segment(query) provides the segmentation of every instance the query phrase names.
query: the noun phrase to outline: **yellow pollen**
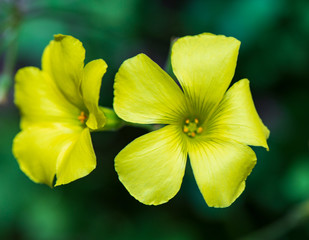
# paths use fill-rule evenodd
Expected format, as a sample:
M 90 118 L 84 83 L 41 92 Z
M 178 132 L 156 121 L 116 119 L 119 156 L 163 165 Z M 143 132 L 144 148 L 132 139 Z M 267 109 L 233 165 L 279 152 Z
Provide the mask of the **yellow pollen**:
M 186 126 L 184 126 L 183 130 L 186 134 L 187 133 L 189 132 L 189 128 Z
M 78 121 L 79 119 L 81 123 L 84 123 L 87 118 L 87 117 L 83 111 L 82 111 L 80 115 L 78 117 Z
M 186 119 L 184 122 L 183 128 L 183 132 L 185 133 L 190 137 L 194 138 L 197 134 L 201 134 L 203 132 L 203 128 L 200 126 L 199 125 L 199 119 L 195 118 L 193 119 L 195 120 Z
M 198 127 L 197 132 L 197 133 L 201 133 L 203 130 L 203 128 L 202 127 Z

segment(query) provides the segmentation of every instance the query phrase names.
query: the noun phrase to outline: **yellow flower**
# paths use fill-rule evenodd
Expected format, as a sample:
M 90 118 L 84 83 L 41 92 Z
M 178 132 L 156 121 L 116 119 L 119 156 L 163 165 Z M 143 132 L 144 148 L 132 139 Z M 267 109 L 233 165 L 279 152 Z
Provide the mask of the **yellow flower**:
M 121 181 L 133 197 L 143 203 L 156 205 L 164 203 L 173 197 L 180 189 L 188 155 L 199 188 L 207 204 L 216 207 L 226 207 L 232 204 L 245 188 L 245 180 L 256 163 L 256 155 L 248 145 L 268 147 L 266 140 L 269 135 L 269 131 L 263 124 L 257 113 L 253 103 L 247 78 L 236 83 L 227 91 L 235 70 L 240 42 L 234 38 L 209 34 L 203 34 L 195 36 L 189 36 L 178 39 L 173 45 L 171 59 L 173 70 L 179 82 L 180 86 L 146 55 L 141 54 L 125 61 L 120 68 L 115 79 L 115 90 L 114 107 L 117 114 L 125 121 L 142 124 L 164 124 L 164 127 L 140 137 L 133 141 L 116 156 L 115 167 Z
M 45 49 L 42 58 L 42 70 L 34 67 L 26 67 L 19 70 L 15 78 L 15 103 L 21 111 L 21 131 L 15 138 L 13 144 L 13 151 L 21 169 L 29 178 L 38 183 L 44 183 L 50 186 L 57 185 L 65 184 L 87 175 L 96 167 L 96 159 L 91 140 L 90 132 L 103 127 L 106 121 L 105 115 L 98 106 L 99 95 L 102 77 L 106 71 L 107 65 L 102 59 L 92 61 L 84 67 L 85 51 L 80 41 L 72 37 L 58 34 L 54 38 Z

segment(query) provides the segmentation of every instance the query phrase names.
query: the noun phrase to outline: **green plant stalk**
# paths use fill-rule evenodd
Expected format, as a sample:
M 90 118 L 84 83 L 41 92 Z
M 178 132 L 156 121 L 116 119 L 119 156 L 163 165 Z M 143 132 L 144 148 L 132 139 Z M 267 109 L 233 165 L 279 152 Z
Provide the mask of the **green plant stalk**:
M 119 118 L 113 109 L 100 106 L 99 107 L 102 112 L 103 112 L 106 117 L 106 122 L 103 128 L 102 128 L 95 130 L 96 132 L 99 131 L 116 131 L 125 126 L 131 126 L 136 127 L 143 128 L 149 131 L 153 131 L 158 129 L 162 127 L 162 125 L 157 124 L 153 125 L 149 124 L 140 124 L 127 122 Z
M 309 200 L 306 201 L 298 205 L 294 208 L 286 215 L 282 218 L 275 222 L 251 234 L 250 234 L 244 238 L 241 238 L 241 240 L 258 240 L 262 239 L 265 240 L 269 240 L 282 239 L 283 236 L 307 219 L 309 219 Z
M 106 118 L 106 122 L 103 128 L 98 129 L 95 131 L 114 131 L 118 130 L 124 126 L 125 124 L 125 122 L 117 116 L 113 109 L 108 108 L 100 106 L 99 107 L 100 109 L 104 114 Z
M 7 100 L 7 96 L 10 88 L 11 88 L 13 80 L 13 74 L 15 66 L 17 53 L 17 37 L 12 40 L 12 41 L 8 47 L 8 49 L 5 56 L 4 63 L 4 68 L 2 73 L 0 77 L 0 104 L 4 104 Z
M 18 28 L 20 21 L 20 12 L 17 6 L 17 5 L 13 7 L 12 14 L 12 21 L 11 30 L 7 30 L 11 40 L 9 44 L 8 45 L 7 50 L 5 54 L 3 71 L 1 75 L 0 76 L 0 104 L 3 104 L 7 102 L 7 96 L 10 88 L 11 88 L 13 81 L 13 76 L 16 62 L 18 45 Z

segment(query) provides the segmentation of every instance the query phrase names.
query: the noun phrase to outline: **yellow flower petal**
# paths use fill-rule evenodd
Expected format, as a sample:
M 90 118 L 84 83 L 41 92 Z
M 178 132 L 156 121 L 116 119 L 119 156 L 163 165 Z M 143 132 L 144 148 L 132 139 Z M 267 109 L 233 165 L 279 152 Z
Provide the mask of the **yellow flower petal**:
M 245 181 L 247 177 L 256 163 L 256 158 L 255 154 L 250 147 L 234 142 L 226 142 L 214 139 L 212 141 L 206 142 L 197 141 L 190 145 L 189 153 L 190 161 L 196 181 L 203 196 L 209 207 L 228 207 L 234 202 L 243 191 L 245 187 Z
M 68 36 L 59 34 L 54 36 L 54 38 L 45 49 L 43 54 L 42 61 L 42 70 L 48 73 L 55 82 L 60 89 L 65 95 L 69 101 L 76 105 L 80 107 L 83 106 L 82 96 L 80 90 L 80 84 L 82 79 L 83 73 L 84 61 L 85 55 L 85 51 L 80 41 L 71 36 Z
M 84 71 L 84 78 L 81 84 L 81 88 L 84 102 L 89 112 L 88 119 L 86 123 L 89 128 L 93 129 L 97 129 L 103 127 L 105 123 L 105 117 L 103 113 L 99 108 L 98 105 L 102 78 L 106 71 L 107 65 L 102 59 L 98 59 L 90 62 L 85 66 Z
M 226 138 L 232 139 L 247 145 L 262 146 L 268 149 L 268 146 L 266 140 L 269 135 L 269 131 L 263 124 L 256 111 L 252 98 L 249 86 L 249 82 L 247 79 L 243 79 L 234 84 L 227 92 L 213 115 L 205 127 L 207 137 Z
M 82 132 L 75 135 L 75 138 L 72 143 L 65 152 L 62 153 L 61 157 L 57 163 L 56 169 L 57 177 L 56 186 L 69 183 L 75 180 L 83 177 L 89 174 L 96 166 L 96 157 L 93 148 L 89 130 L 88 128 L 84 128 Z
M 165 124 L 179 121 L 179 116 L 185 112 L 186 106 L 184 96 L 180 88 L 171 77 L 168 76 L 160 67 L 144 54 L 140 54 L 125 61 L 120 68 L 115 78 L 115 89 L 114 108 L 117 114 L 123 119 L 130 122 L 141 123 L 160 123 Z
M 187 155 L 186 148 L 182 141 L 179 130 L 175 126 L 169 125 L 163 128 L 138 138 L 131 143 L 118 154 L 115 159 L 115 167 L 121 181 L 130 193 L 133 196 L 142 203 L 152 205 L 150 204 L 156 205 L 164 203 L 170 199 L 179 191 L 184 173 Z
M 47 125 L 41 124 L 26 129 L 20 132 L 15 138 L 13 142 L 13 152 L 19 164 L 22 171 L 31 179 L 35 182 L 44 183 L 51 186 L 56 172 L 56 164 L 61 152 L 65 151 L 71 145 L 71 138 L 74 133 L 71 129 L 58 124 L 51 124 Z
M 96 162 L 90 138 L 89 129 L 83 129 L 79 127 L 72 127 L 71 125 L 51 124 L 38 124 L 21 131 L 15 138 L 13 144 L 13 152 L 19 164 L 22 171 L 33 181 L 39 183 L 44 183 L 50 186 L 52 186 L 55 175 L 57 175 L 57 185 L 71 182 L 88 174 L 95 168 Z
M 172 53 L 171 57 L 173 70 L 183 88 L 185 93 L 190 100 L 194 109 L 204 115 L 210 112 L 221 100 L 232 79 L 235 70 L 240 42 L 234 38 L 209 34 L 203 34 L 195 36 L 188 36 L 178 39 L 174 44 L 172 48 Z
M 20 109 L 22 117 L 21 124 L 22 129 L 26 127 L 30 124 L 33 124 L 39 122 L 73 122 L 78 124 L 78 120 L 73 117 L 78 115 L 80 110 L 66 100 L 48 74 L 45 73 L 34 67 L 25 67 L 18 71 L 15 77 L 15 103 Z

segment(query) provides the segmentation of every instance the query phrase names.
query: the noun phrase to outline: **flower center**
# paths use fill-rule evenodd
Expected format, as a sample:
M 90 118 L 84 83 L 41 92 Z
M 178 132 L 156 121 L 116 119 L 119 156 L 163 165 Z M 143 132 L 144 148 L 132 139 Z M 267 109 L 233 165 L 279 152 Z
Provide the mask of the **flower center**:
M 203 129 L 200 125 L 199 127 L 199 121 L 196 117 L 193 121 L 189 119 L 186 119 L 184 123 L 183 130 L 183 132 L 187 134 L 188 136 L 193 138 L 194 137 L 198 134 L 202 133 Z
M 85 111 L 81 111 L 80 115 L 78 117 L 78 121 L 79 119 L 82 124 L 83 124 L 87 118 L 87 117 L 84 112 Z

